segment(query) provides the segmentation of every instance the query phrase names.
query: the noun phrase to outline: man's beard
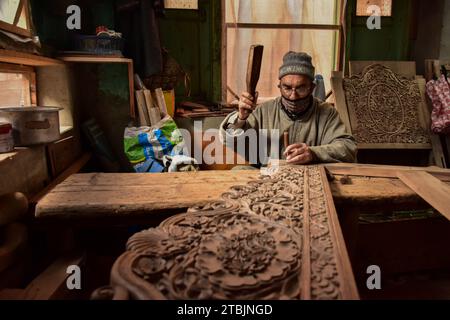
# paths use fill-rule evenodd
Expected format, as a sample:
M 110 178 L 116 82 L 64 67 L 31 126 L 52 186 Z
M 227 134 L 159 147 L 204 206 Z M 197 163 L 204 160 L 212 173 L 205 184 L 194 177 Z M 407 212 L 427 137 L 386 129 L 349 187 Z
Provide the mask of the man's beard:
M 282 96 L 282 103 L 285 108 L 290 112 L 294 114 L 300 114 L 304 112 L 308 109 L 312 102 L 312 95 L 307 96 L 307 97 L 294 100 L 289 99 Z

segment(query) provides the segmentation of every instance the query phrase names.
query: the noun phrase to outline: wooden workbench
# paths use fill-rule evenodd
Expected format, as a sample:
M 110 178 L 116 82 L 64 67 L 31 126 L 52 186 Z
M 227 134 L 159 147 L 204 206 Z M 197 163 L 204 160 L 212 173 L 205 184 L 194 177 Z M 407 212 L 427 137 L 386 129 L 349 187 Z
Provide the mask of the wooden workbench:
M 259 179 L 260 171 L 204 171 L 188 173 L 144 174 L 109 174 L 97 173 L 72 175 L 38 202 L 36 209 L 37 221 L 48 221 L 59 222 L 63 229 L 72 228 L 80 223 L 84 226 L 94 227 L 92 242 L 87 242 L 89 247 L 98 240 L 98 228 L 108 227 L 116 222 L 130 226 L 136 220 L 155 227 L 169 216 L 173 216 L 172 222 L 181 217 L 185 219 L 186 215 L 174 215 L 193 207 L 220 199 L 221 195 L 237 185 L 244 185 L 251 181 Z M 358 243 L 364 244 L 364 236 L 360 242 L 358 220 L 361 212 L 378 212 L 391 209 L 405 210 L 428 208 L 428 204 L 396 177 L 399 171 L 424 170 L 443 181 L 450 182 L 450 171 L 433 168 L 415 168 L 338 164 L 325 166 L 328 171 L 330 189 L 339 219 L 335 219 L 336 214 L 332 215 L 332 223 L 339 236 L 331 242 L 343 252 L 335 254 L 347 268 L 336 274 L 348 280 L 343 282 L 354 286 L 348 293 L 343 292 L 339 297 L 357 298 L 356 285 L 351 268 L 355 266 L 359 274 L 366 274 L 361 266 L 366 267 L 369 260 L 358 260 Z M 130 252 L 126 251 L 116 262 L 112 272 L 115 280 L 108 293 L 114 292 L 114 285 L 119 281 L 127 289 L 140 287 L 129 281 L 130 267 Z M 129 241 L 142 240 L 148 245 L 147 235 L 153 228 L 145 233 L 139 233 Z M 306 289 L 310 288 L 308 282 L 302 282 Z M 340 180 L 344 175 L 348 175 L 351 179 Z M 304 241 L 304 247 L 308 248 L 310 242 Z M 144 290 L 143 298 L 149 298 L 145 295 L 149 292 Z M 394 256 L 397 264 L 399 256 Z M 391 260 L 386 259 L 388 267 Z M 386 263 L 381 258 L 380 263 Z M 412 257 L 406 253 L 405 257 Z
M 142 217 L 157 213 L 167 215 L 185 211 L 188 207 L 216 199 L 232 186 L 245 184 L 250 181 L 256 179 L 260 174 L 259 170 L 250 171 L 205 171 L 185 173 L 141 174 L 129 173 L 112 174 L 100 173 L 78 174 L 73 175 L 50 192 L 36 205 L 36 218 L 54 218 L 84 220 L 120 217 L 125 218 Z M 337 209 L 356 207 L 367 212 L 391 209 L 397 209 L 401 210 L 427 207 L 426 203 L 412 190 L 393 175 L 396 170 L 415 170 L 420 168 L 401 167 L 344 165 L 325 165 L 337 178 L 329 183 Z M 435 174 L 444 180 L 450 180 L 449 170 L 442 170 L 431 168 L 426 170 Z M 342 184 L 339 178 L 344 174 L 350 174 L 351 184 Z M 376 177 L 368 177 L 363 175 L 370 174 Z

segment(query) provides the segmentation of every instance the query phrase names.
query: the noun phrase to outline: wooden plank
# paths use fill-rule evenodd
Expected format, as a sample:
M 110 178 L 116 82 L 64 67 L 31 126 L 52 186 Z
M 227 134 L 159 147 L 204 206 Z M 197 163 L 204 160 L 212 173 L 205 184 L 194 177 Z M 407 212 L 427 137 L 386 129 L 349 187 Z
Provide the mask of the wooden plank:
M 86 56 L 62 56 L 58 57 L 58 59 L 63 61 L 70 62 L 91 63 L 128 63 L 132 62 L 132 60 L 127 58 L 120 57 L 102 56 L 84 55 Z
M 160 110 L 157 106 L 156 107 L 152 98 L 151 92 L 152 91 L 144 89 L 146 90 L 143 90 L 145 101 L 146 109 L 149 117 L 150 125 L 153 126 L 157 124 L 161 119 L 161 115 Z
M 0 21 L 0 29 L 26 37 L 31 37 L 32 35 L 30 30 L 24 29 L 14 25 L 7 23 L 3 21 Z
M 414 80 L 419 88 L 421 99 L 421 101 L 419 105 L 419 117 L 420 123 L 423 128 L 428 131 L 431 125 L 431 109 L 427 102 L 426 86 L 426 82 L 424 78 Z
M 59 60 L 37 55 L 15 51 L 10 50 L 0 49 L 0 62 L 10 63 L 15 64 L 21 64 L 31 66 L 36 66 L 40 67 L 45 66 L 56 66 L 60 65 L 61 67 L 65 63 Z
M 40 200 L 36 207 L 36 217 L 79 217 L 92 218 L 106 216 L 118 216 L 156 212 L 157 211 L 187 208 L 190 206 L 216 198 L 230 187 L 256 179 L 259 175 L 259 170 L 249 171 L 227 171 L 223 173 L 210 171 L 187 173 L 143 174 L 80 174 L 74 175 L 59 185 L 55 189 Z M 113 186 L 121 186 L 120 190 Z
M 141 174 L 129 173 L 100 173 L 78 174 L 72 175 L 40 200 L 36 207 L 35 215 L 39 218 L 86 219 L 117 217 L 150 217 L 157 213 L 169 214 L 175 212 L 181 212 L 191 206 L 216 199 L 224 192 L 233 186 L 243 184 L 258 178 L 260 173 L 257 169 L 247 171 L 205 171 L 186 173 Z M 376 206 L 387 206 L 392 204 L 405 210 L 408 206 L 424 208 L 424 203 L 417 194 L 407 187 L 397 178 L 395 169 L 373 166 L 360 168 L 351 164 L 335 164 L 326 166 L 334 175 L 347 174 L 356 176 L 349 185 L 342 185 L 337 178 L 329 184 L 336 204 L 350 206 L 360 205 L 366 209 L 378 210 Z M 426 168 L 438 176 L 441 175 L 450 181 L 449 171 L 436 168 Z M 386 178 L 372 178 L 371 175 Z
M 320 173 L 323 184 L 323 191 L 325 195 L 325 198 L 329 223 L 331 232 L 335 241 L 334 241 L 336 256 L 340 257 L 337 261 L 337 267 L 339 274 L 341 274 L 343 278 L 342 284 L 343 286 L 342 290 L 347 300 L 348 299 L 358 299 L 359 296 L 349 256 L 342 232 L 335 206 L 334 205 L 333 198 L 329 184 L 327 182 L 327 178 L 324 167 L 320 167 Z
M 340 117 L 344 124 L 347 130 L 347 132 L 352 133 L 352 128 L 350 123 L 350 119 L 344 93 L 342 82 L 343 78 L 341 72 L 333 72 L 333 76 L 331 78 L 331 84 L 335 97 L 335 106 L 338 112 Z
M 136 90 L 135 93 L 139 118 L 139 125 L 142 126 L 150 126 L 151 123 L 149 117 L 146 106 L 145 98 L 143 90 Z
M 365 68 L 373 64 L 380 64 L 387 67 L 397 74 L 405 77 L 409 79 L 414 79 L 416 75 L 416 61 L 373 61 L 375 60 L 369 61 L 357 61 L 349 61 L 349 66 L 350 76 L 362 73 Z
M 449 220 L 450 220 L 450 186 L 429 174 L 429 173 L 422 171 L 418 171 L 412 172 L 407 171 L 403 172 L 399 172 L 398 176 L 400 180 L 413 190 L 433 207 Z
M 161 114 L 165 116 L 168 114 L 164 96 L 164 94 L 161 88 L 157 88 L 159 89 L 155 89 L 152 94 L 153 95 L 153 99 L 160 110 Z
M 393 210 L 424 209 L 424 203 L 417 194 L 407 187 L 399 179 L 364 177 L 352 177 L 350 184 L 343 185 L 339 179 L 330 182 L 330 186 L 334 199 L 334 204 L 344 207 L 359 207 L 366 213 L 383 211 L 392 209 Z
M 225 0 L 221 0 L 221 27 L 222 25 L 221 32 L 221 40 L 222 38 L 221 45 L 221 95 L 222 101 L 228 101 L 227 90 L 227 69 L 228 71 L 227 64 L 227 40 L 226 13 L 224 8 L 226 8 L 226 4 Z
M 444 152 L 440 137 L 440 136 L 435 134 L 431 134 L 430 136 L 431 142 L 433 147 L 432 147 L 434 163 L 430 164 L 435 164 L 443 168 L 448 168 L 448 165 L 446 161 Z
M 1 72 L 10 72 L 15 73 L 17 72 L 22 73 L 26 72 L 27 73 L 33 73 L 35 72 L 35 68 L 31 66 L 22 65 L 18 65 L 6 63 L 0 63 L 0 68 Z
M 61 299 L 64 293 L 69 294 L 69 291 L 66 286 L 66 280 L 68 276 L 66 272 L 68 267 L 72 265 L 80 266 L 83 260 L 83 255 L 79 254 L 73 254 L 73 255 L 60 258 L 52 264 L 29 284 L 26 288 L 23 295 L 23 300 L 40 300 Z
M 363 164 L 337 164 L 326 164 L 325 166 L 332 174 L 339 175 L 345 175 L 367 177 L 392 178 L 397 178 L 397 171 L 425 171 L 429 173 L 439 179 L 446 182 L 450 182 L 450 170 L 441 169 L 436 167 L 420 167 L 398 166 L 377 165 Z
M 17 26 L 18 23 L 23 9 L 25 0 L 20 0 L 13 23 L 14 26 Z M 27 23 L 28 25 L 28 20 Z
M 130 116 L 131 118 L 135 118 L 135 107 L 134 88 L 134 67 L 133 60 L 131 59 L 127 59 L 126 63 L 127 63 L 128 76 L 129 86 L 129 94 L 130 112 Z
M 284 24 L 286 23 L 279 24 L 257 23 L 226 23 L 226 28 L 239 28 L 262 29 L 297 29 L 314 30 L 318 29 L 323 30 L 339 30 L 341 25 L 319 24 Z
M 34 72 L 30 73 L 30 87 L 31 101 L 31 105 L 36 106 L 37 106 L 38 96 L 37 89 L 37 85 L 36 74 L 37 73 Z
M 432 147 L 431 143 L 423 143 L 425 144 L 418 143 L 414 144 L 402 143 L 383 143 L 375 144 L 357 143 L 358 149 L 370 149 L 368 150 L 375 149 L 390 149 L 423 150 L 428 150 L 432 149 Z
M 48 159 L 50 163 L 51 175 L 52 178 L 55 178 L 76 161 L 80 156 L 82 151 L 80 142 L 73 136 L 69 135 L 53 143 L 47 144 L 47 151 Z
M 33 30 L 32 29 L 34 26 L 31 17 L 30 18 L 31 13 L 30 4 L 30 0 L 24 0 L 24 4 L 25 8 L 24 12 L 25 14 L 26 26 L 27 30 L 30 30 L 31 34 Z
M 2 289 L 4 290 L 0 290 L 0 300 L 22 300 L 24 295 L 25 290 L 23 289 Z

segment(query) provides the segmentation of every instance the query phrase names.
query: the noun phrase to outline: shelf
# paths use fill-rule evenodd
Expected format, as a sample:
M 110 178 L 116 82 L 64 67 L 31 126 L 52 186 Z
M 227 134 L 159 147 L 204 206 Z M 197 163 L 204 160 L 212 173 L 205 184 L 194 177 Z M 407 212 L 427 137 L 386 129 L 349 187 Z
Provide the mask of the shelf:
M 134 86 L 134 79 L 133 60 L 126 58 L 114 56 L 102 56 L 80 55 L 72 55 L 62 56 L 57 59 L 50 58 L 42 56 L 10 50 L 0 49 L 0 62 L 38 67 L 49 66 L 62 66 L 66 65 L 66 62 L 79 63 L 127 63 L 129 84 L 130 104 L 130 115 L 133 119 L 135 117 Z
M 16 64 L 23 65 L 38 67 L 47 66 L 61 66 L 65 64 L 63 61 L 33 54 L 10 50 L 0 49 L 0 62 Z
M 57 59 L 67 62 L 92 63 L 133 63 L 132 59 L 125 58 L 121 57 L 107 56 L 77 56 L 73 55 L 75 56 L 62 56 Z
M 134 81 L 134 73 L 133 60 L 126 58 L 114 56 L 105 56 L 83 55 L 66 55 L 58 57 L 61 61 L 75 63 L 123 63 L 127 64 L 128 78 L 129 82 L 130 110 L 130 115 L 133 119 L 136 117 L 135 110 Z

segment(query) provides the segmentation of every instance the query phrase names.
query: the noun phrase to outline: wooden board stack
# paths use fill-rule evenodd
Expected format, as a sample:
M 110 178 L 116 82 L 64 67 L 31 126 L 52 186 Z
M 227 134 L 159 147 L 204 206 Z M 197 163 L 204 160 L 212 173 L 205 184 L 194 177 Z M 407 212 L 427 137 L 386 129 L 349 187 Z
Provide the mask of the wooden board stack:
M 159 88 L 153 91 L 147 89 L 143 84 L 139 77 L 136 74 L 136 85 L 137 89 L 135 93 L 136 97 L 139 118 L 139 122 L 140 126 L 146 126 L 150 127 L 156 125 L 162 118 L 168 114 L 163 92 L 161 88 Z

